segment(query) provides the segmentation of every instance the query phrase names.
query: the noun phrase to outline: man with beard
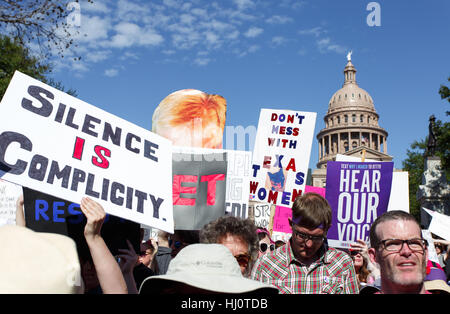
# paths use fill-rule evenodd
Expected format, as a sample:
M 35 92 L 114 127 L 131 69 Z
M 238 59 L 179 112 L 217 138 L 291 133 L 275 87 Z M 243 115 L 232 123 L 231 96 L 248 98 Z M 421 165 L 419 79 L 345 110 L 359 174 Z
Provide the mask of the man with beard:
M 408 213 L 401 211 L 389 211 L 377 218 L 372 225 L 370 231 L 370 237 L 371 247 L 369 250 L 369 255 L 372 261 L 378 263 L 380 267 L 381 283 L 381 293 L 386 294 L 419 294 L 428 293 L 424 287 L 424 279 L 426 275 L 426 265 L 428 254 L 426 240 L 422 239 L 420 226 L 413 216 Z
M 327 232 L 331 225 L 332 219 L 332 212 L 327 200 L 317 193 L 307 193 L 295 199 L 292 209 L 292 217 L 289 221 L 292 231 L 292 236 L 288 243 L 280 248 L 262 255 L 256 262 L 252 270 L 251 278 L 266 283 L 276 286 L 282 294 L 298 294 L 302 293 L 315 294 L 355 294 L 359 293 L 358 281 L 352 260 L 348 254 L 340 250 L 328 247 L 326 239 Z

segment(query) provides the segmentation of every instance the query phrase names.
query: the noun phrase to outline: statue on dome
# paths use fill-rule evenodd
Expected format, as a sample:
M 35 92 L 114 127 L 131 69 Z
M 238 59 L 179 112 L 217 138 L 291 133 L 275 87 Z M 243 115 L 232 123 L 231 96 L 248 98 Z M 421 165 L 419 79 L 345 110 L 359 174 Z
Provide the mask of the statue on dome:
M 347 60 L 350 61 L 351 61 L 351 59 L 352 51 L 348 52 L 347 56 Z

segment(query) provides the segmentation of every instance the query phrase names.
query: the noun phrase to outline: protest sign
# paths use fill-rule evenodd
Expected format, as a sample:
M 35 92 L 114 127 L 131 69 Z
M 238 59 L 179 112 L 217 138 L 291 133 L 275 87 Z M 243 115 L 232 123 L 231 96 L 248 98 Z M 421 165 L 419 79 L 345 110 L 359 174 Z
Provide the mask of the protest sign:
M 227 154 L 189 154 L 173 153 L 173 209 L 175 225 L 175 229 L 180 230 L 200 230 L 206 224 L 224 215 L 225 211 L 226 178 L 227 170 Z
M 156 227 L 169 232 L 173 232 L 172 199 L 172 180 L 171 141 L 91 105 L 16 71 L 0 105 L 0 109 L 2 120 L 0 124 L 0 177 L 8 181 L 76 203 L 80 202 L 82 197 L 87 195 L 101 204 L 107 213 L 133 221 Z
M 22 187 L 18 185 L 0 179 L 0 226 L 10 224 L 16 224 L 16 204 L 18 199 L 22 193 Z
M 269 231 L 271 218 L 272 205 L 273 204 L 250 201 L 249 203 L 249 207 L 251 207 L 251 212 L 252 210 L 255 225 L 259 228 L 265 228 Z
M 335 162 L 331 161 L 327 163 L 326 192 L 326 197 L 332 210 L 332 225 L 328 232 L 328 241 L 329 245 L 335 247 L 348 248 L 350 244 L 359 239 L 368 242 L 370 226 L 377 217 L 387 211 L 391 187 L 393 166 L 393 162 Z
M 439 263 L 439 261 L 434 244 L 434 242 L 430 231 L 422 229 L 421 232 L 422 232 L 422 236 L 428 243 L 428 259 L 434 262 Z
M 246 219 L 248 216 L 249 184 L 251 176 L 251 152 L 245 151 L 226 150 L 218 149 L 212 149 L 189 147 L 185 147 L 173 146 L 173 153 L 195 154 L 190 156 L 190 160 L 198 159 L 195 155 L 202 154 L 212 154 L 210 153 L 221 154 L 226 153 L 227 159 L 226 191 L 225 206 L 225 214 Z
M 306 185 L 305 188 L 304 193 L 310 193 L 308 192 L 316 193 L 320 195 L 325 198 L 325 194 L 326 190 L 327 189 L 319 187 L 311 186 Z
M 409 175 L 407 171 L 393 171 L 391 189 L 388 207 L 388 211 L 395 210 L 399 210 L 404 211 L 409 213 Z M 353 156 L 349 156 L 340 154 L 336 154 L 336 161 L 350 161 L 361 162 L 363 158 Z M 375 160 L 369 159 L 365 159 L 365 162 L 378 162 Z
M 250 183 L 250 189 L 251 199 L 262 202 L 271 203 L 282 206 L 291 207 L 296 197 L 304 192 L 314 130 L 316 118 L 316 113 L 284 110 L 261 109 L 253 153 L 252 172 L 252 179 Z
M 289 224 L 289 220 L 287 220 L 292 218 L 292 209 L 287 207 L 276 206 L 273 221 L 273 225 L 272 240 L 275 241 L 279 240 L 287 242 L 291 236 L 292 230 Z
M 432 219 L 430 224 L 428 228 L 429 231 L 438 236 L 448 241 L 450 241 L 450 216 L 434 211 L 421 207 L 424 210 L 432 216 Z
M 89 250 L 84 235 L 84 230 L 86 223 L 86 218 L 82 212 L 79 204 L 68 201 L 34 190 L 25 187 L 23 188 L 24 200 L 24 212 L 26 227 L 37 232 L 45 232 L 61 234 L 68 236 L 76 242 L 79 256 L 83 259 L 88 259 L 90 255 Z M 101 235 L 112 254 L 117 255 L 119 249 L 128 249 L 127 239 L 131 242 L 136 252 L 140 252 L 140 224 L 111 215 L 107 215 L 101 229 Z

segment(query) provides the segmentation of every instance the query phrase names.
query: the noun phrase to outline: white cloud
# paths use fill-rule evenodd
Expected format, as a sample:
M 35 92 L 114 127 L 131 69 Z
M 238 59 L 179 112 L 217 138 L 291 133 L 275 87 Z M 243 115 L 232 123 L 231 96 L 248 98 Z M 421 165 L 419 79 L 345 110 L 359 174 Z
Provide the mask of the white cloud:
M 267 23 L 272 24 L 283 24 L 290 23 L 294 21 L 293 18 L 285 16 L 275 15 L 267 19 L 266 20 Z
M 181 5 L 180 1 L 174 0 L 163 0 L 163 4 L 167 6 L 167 7 L 174 8 L 179 8 Z
M 264 30 L 261 28 L 255 27 L 251 27 L 251 28 L 247 30 L 248 31 L 244 33 L 244 36 L 248 38 L 254 38 L 260 35 Z
M 196 58 L 194 61 L 195 64 L 200 66 L 204 66 L 208 64 L 209 62 L 210 64 L 211 59 L 209 58 Z
M 316 41 L 316 43 L 320 53 L 324 53 L 332 51 L 333 52 L 335 52 L 341 54 L 345 53 L 347 50 L 347 48 L 341 45 L 336 44 L 332 43 L 330 38 L 328 37 Z
M 243 57 L 251 53 L 255 53 L 257 51 L 261 48 L 259 45 L 253 45 L 244 50 L 237 48 L 232 51 L 239 57 Z
M 86 12 L 93 13 L 108 13 L 111 11 L 110 7 L 109 9 L 105 3 L 106 2 L 95 1 L 91 3 L 92 2 L 82 1 L 84 2 L 80 2 L 80 6 L 81 12 L 82 14 Z
M 196 19 L 196 17 L 192 15 L 188 14 L 181 14 L 180 17 L 180 22 L 184 24 L 192 24 Z
M 84 58 L 86 61 L 96 63 L 105 60 L 111 55 L 111 51 L 109 50 L 97 50 L 99 51 L 94 51 L 88 52 L 85 58 Z
M 139 25 L 132 23 L 126 22 L 122 22 L 114 27 L 116 33 L 109 41 L 104 43 L 103 45 L 118 48 L 123 48 L 130 47 L 134 45 L 142 46 L 153 45 L 157 45 L 161 44 L 164 40 L 164 38 L 153 30 L 151 29 L 142 29 Z
M 298 9 L 304 6 L 308 2 L 301 0 L 280 0 L 280 6 L 283 7 L 294 9 Z
M 114 77 L 118 75 L 118 70 L 116 69 L 108 69 L 104 71 L 104 75 L 108 77 Z
M 239 10 L 244 10 L 255 5 L 253 1 L 251 0 L 233 0 L 233 1 L 237 6 Z
M 279 46 L 287 42 L 287 39 L 281 36 L 276 36 L 274 37 L 273 37 L 271 41 L 272 45 L 277 46 Z
M 314 35 L 315 37 L 319 37 L 322 33 L 326 33 L 327 31 L 323 29 L 321 28 L 323 27 L 317 26 L 319 27 L 315 27 L 310 29 L 301 30 L 297 32 L 301 35 Z
M 227 39 L 234 40 L 238 38 L 240 34 L 241 33 L 237 30 L 232 31 L 231 33 L 229 33 L 225 36 Z
M 206 31 L 208 32 L 205 32 L 206 41 L 211 45 L 215 45 L 219 44 L 219 36 L 214 33 L 210 31 Z

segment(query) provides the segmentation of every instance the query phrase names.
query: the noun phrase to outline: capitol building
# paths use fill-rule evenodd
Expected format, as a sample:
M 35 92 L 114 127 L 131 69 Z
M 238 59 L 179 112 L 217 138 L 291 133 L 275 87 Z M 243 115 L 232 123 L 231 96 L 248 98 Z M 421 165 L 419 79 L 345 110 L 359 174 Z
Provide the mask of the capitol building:
M 341 89 L 335 92 L 329 101 L 328 106 L 328 110 L 324 118 L 325 128 L 318 132 L 317 137 L 319 150 L 318 154 L 319 158 L 316 169 L 312 172 L 312 185 L 318 187 L 326 187 L 326 170 L 327 162 L 336 160 L 336 155 L 339 154 L 373 160 L 380 161 L 392 161 L 392 156 L 388 155 L 387 150 L 387 142 L 388 132 L 379 126 L 379 116 L 375 109 L 374 103 L 372 98 L 368 92 L 358 86 L 356 79 L 356 69 L 351 61 L 351 52 L 347 56 L 347 63 L 344 69 L 344 83 Z

